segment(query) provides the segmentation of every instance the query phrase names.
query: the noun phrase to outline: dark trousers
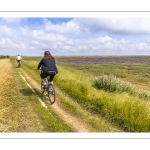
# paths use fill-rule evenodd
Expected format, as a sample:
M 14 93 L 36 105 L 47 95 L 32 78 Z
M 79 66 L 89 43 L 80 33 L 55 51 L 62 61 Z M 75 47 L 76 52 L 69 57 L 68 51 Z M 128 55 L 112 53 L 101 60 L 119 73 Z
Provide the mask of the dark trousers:
M 52 75 L 45 73 L 41 73 L 40 76 L 42 79 L 47 78 L 45 77 L 50 76 L 50 82 L 52 82 L 54 78 L 55 74 L 50 74 Z

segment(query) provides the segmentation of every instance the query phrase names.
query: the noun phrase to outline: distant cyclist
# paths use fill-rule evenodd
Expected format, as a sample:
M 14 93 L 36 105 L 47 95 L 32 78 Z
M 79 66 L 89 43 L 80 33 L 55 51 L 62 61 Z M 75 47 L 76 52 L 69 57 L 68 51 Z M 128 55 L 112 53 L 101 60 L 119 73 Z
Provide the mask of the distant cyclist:
M 21 64 L 22 57 L 18 54 L 16 57 L 16 59 L 18 67 L 22 65 Z
M 36 68 L 39 70 L 41 66 L 41 72 L 40 76 L 42 81 L 44 84 L 45 86 L 46 84 L 44 80 L 44 77 L 45 79 L 48 75 L 49 77 L 49 72 L 51 72 L 50 81 L 52 85 L 53 83 L 54 76 L 58 73 L 58 70 L 55 63 L 55 59 L 51 54 L 49 51 L 45 51 L 44 54 L 44 56 L 39 63 L 38 67 Z

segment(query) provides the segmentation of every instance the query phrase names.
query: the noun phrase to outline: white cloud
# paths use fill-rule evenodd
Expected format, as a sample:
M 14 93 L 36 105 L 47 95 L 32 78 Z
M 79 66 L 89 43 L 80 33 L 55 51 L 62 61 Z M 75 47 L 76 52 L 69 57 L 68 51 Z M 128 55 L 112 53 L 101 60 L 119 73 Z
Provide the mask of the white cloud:
M 53 24 L 53 23 L 47 20 L 44 21 L 45 30 L 51 33 L 54 33 L 68 35 L 79 35 L 87 33 L 93 34 L 97 34 L 106 31 L 107 33 L 116 34 L 121 34 L 125 35 L 127 34 L 131 35 L 138 34 L 150 34 L 150 27 L 149 29 L 150 23 L 150 18 L 76 18 L 66 23 Z
M 7 38 L 5 39 L 0 40 L 0 48 L 3 49 L 10 49 L 14 50 L 21 49 L 24 47 L 25 47 L 25 45 L 21 43 L 19 43 L 19 44 L 12 41 L 11 39 Z
M 8 36 L 6 35 L 10 36 L 14 34 L 16 32 L 14 30 L 9 27 L 3 25 L 1 26 L 0 27 L 0 33 L 1 35 L 5 35 Z
M 80 25 L 77 23 L 72 22 L 74 21 L 70 21 L 66 23 L 62 22 L 64 23 L 55 24 L 57 25 L 51 23 L 50 21 L 46 21 L 45 24 L 45 30 L 52 33 L 66 34 L 70 35 L 74 34 L 76 35 L 81 33 Z
M 72 20 L 73 22 L 78 24 L 79 25 L 83 28 L 82 31 L 87 31 L 91 33 L 97 33 L 103 31 L 107 31 L 108 33 L 121 34 L 150 34 L 150 27 L 149 29 L 150 23 L 150 18 L 87 18 L 83 19 L 81 18 L 77 18 Z
M 94 54 L 92 55 L 99 54 L 103 55 L 120 54 L 118 55 L 124 54 L 128 55 L 133 54 L 150 54 L 150 37 L 146 35 L 150 33 L 150 19 L 148 18 L 103 18 L 75 18 L 66 23 L 62 23 L 54 24 L 46 19 L 44 20 L 44 24 L 41 24 L 41 27 L 35 28 L 31 28 L 27 24 L 22 26 L 20 21 L 20 25 L 16 26 L 11 26 L 0 21 L 0 45 L 1 53 L 5 53 L 6 50 L 8 50 L 15 54 L 16 50 L 20 51 L 24 54 L 41 55 L 46 50 L 50 50 L 54 54 L 65 54 L 84 54 L 88 55 Z M 13 22 L 13 19 L 4 19 L 8 22 Z M 19 18 L 18 21 L 19 24 Z
M 23 20 L 20 18 L 3 18 L 3 20 L 4 20 L 8 23 L 12 24 L 13 23 L 18 24 Z

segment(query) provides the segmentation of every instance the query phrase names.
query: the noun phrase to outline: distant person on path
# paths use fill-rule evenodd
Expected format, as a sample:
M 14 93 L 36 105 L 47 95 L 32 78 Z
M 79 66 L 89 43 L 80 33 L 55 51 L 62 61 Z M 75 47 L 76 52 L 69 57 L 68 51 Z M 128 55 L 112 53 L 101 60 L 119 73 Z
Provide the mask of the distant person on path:
M 52 75 L 50 77 L 50 81 L 52 85 L 53 83 L 54 76 L 58 73 L 58 70 L 55 63 L 55 59 L 51 54 L 49 51 L 45 51 L 44 54 L 44 56 L 39 63 L 38 68 L 37 66 L 38 71 L 41 67 L 41 72 L 40 76 L 42 81 L 43 81 L 44 85 L 46 85 L 46 82 L 45 84 L 44 77 L 45 79 L 48 75 L 49 77 L 49 72 L 52 72 Z
M 19 54 L 16 56 L 17 65 L 19 66 L 19 62 L 21 66 L 21 62 L 22 58 Z

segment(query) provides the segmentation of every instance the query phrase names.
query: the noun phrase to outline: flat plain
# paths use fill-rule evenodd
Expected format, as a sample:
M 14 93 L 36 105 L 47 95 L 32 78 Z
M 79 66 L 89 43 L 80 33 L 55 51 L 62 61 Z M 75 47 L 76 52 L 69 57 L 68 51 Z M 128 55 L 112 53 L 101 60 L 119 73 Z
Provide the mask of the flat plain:
M 150 87 L 149 89 L 150 81 L 150 56 L 57 56 L 55 57 L 58 73 L 54 79 L 54 83 L 56 91 L 56 102 L 51 106 L 45 94 L 41 94 L 40 85 L 40 72 L 37 68 L 39 62 L 42 58 L 42 56 L 23 56 L 22 67 L 18 68 L 14 57 L 0 59 L 1 63 L 0 64 L 1 73 L 0 100 L 1 105 L 0 116 L 1 132 L 78 132 L 150 132 L 150 107 L 149 109 L 150 101 Z M 122 87 L 125 90 L 121 90 Z

